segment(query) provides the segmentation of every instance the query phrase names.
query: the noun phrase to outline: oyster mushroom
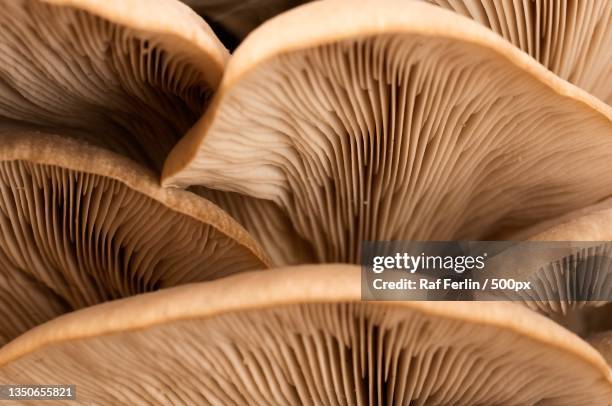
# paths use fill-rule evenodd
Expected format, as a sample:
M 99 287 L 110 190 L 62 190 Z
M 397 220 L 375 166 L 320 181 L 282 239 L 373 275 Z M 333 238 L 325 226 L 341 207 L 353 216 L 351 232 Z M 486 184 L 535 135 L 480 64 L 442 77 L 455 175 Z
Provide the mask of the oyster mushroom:
M 581 208 L 556 218 L 541 222 L 512 234 L 505 237 L 507 238 L 517 240 L 548 241 L 607 241 L 612 240 L 612 199 L 606 199 L 593 205 Z
M 426 0 L 471 18 L 494 31 L 536 59 L 553 72 L 607 102 L 612 104 L 612 46 L 612 1 L 591 1 L 569 0 L 554 1 L 542 0 L 505 1 L 489 0 Z
M 612 331 L 608 331 L 599 333 L 589 337 L 587 341 L 596 349 L 597 349 L 608 363 L 610 365 L 612 365 Z
M 72 310 L 71 306 L 58 295 L 51 290 L 43 283 L 25 272 L 17 271 L 6 265 L 6 258 L 1 258 L 0 265 L 4 269 L 0 273 L 0 347 L 7 342 L 33 327 Z
M 612 276 L 612 199 L 608 199 L 592 206 L 580 209 L 555 219 L 547 221 L 505 237 L 511 240 L 527 240 L 517 244 L 502 254 L 499 260 L 504 266 L 488 267 L 486 273 L 478 274 L 475 278 L 503 278 L 529 282 L 532 289 L 515 292 L 504 292 L 498 297 L 519 301 L 534 310 L 547 314 L 561 324 L 582 335 L 586 335 L 612 327 Z M 533 255 L 526 254 L 532 249 Z
M 414 404 L 419 405 L 442 404 L 464 405 L 485 404 L 603 404 L 612 397 L 611 371 L 598 353 L 574 335 L 534 312 L 511 303 L 492 303 L 488 306 L 467 302 L 361 302 L 360 267 L 344 265 L 318 265 L 242 274 L 208 283 L 185 286 L 111 302 L 68 314 L 28 332 L 0 350 L 0 381 L 15 383 L 36 382 L 76 384 L 80 402 L 120 403 L 235 404 Z
M 164 167 L 163 184 L 183 186 L 199 184 L 274 202 L 286 213 L 298 236 L 312 246 L 317 261 L 358 262 L 362 240 L 484 239 L 591 204 L 607 196 L 612 176 L 609 165 L 612 148 L 612 108 L 554 75 L 488 29 L 453 12 L 420 2 L 385 1 L 364 2 L 357 8 L 349 2 L 332 0 L 300 6 L 265 23 L 250 35 L 231 58 L 219 90 L 206 114 L 173 149 Z
M 274 267 L 311 263 L 316 262 L 313 256 L 313 249 L 307 242 L 297 236 L 289 219 L 282 209 L 272 202 L 267 200 L 259 199 L 236 193 L 227 192 L 196 186 L 189 190 L 215 203 L 230 215 L 240 224 L 264 247 Z
M 34 128 L 83 139 L 122 154 L 159 171 L 168 153 L 176 142 L 197 120 L 206 106 L 212 92 L 219 83 L 228 53 L 202 19 L 185 5 L 175 0 L 16 0 L 3 2 L 0 14 L 0 46 L 0 125 L 20 125 L 29 130 Z
M 16 311 L 21 313 L 0 318 L 0 345 L 32 326 L 67 311 L 126 296 L 192 282 L 208 280 L 247 270 L 265 269 L 267 261 L 265 255 L 244 229 L 214 204 L 185 191 L 161 189 L 153 175 L 128 159 L 99 148 L 89 146 L 71 139 L 37 133 L 2 133 L 0 147 L 0 288 L 2 294 L 0 314 Z

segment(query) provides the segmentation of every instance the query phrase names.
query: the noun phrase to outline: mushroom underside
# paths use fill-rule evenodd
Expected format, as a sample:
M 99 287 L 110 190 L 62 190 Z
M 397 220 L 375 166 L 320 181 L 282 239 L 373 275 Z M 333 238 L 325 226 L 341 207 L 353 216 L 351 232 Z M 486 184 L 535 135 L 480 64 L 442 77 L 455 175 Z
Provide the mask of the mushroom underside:
M 502 259 L 506 266 L 491 269 L 484 275 L 477 275 L 478 278 L 508 278 L 531 283 L 531 290 L 503 294 L 500 298 L 522 302 L 529 308 L 547 315 L 576 333 L 584 336 L 611 329 L 612 271 L 612 200 L 607 199 L 595 205 L 586 207 L 534 226 L 513 235 L 507 235 L 508 239 L 517 241 L 527 239 L 525 243 L 519 243 L 504 254 Z M 534 255 L 529 256 L 529 247 L 533 248 Z
M 32 328 L 72 310 L 71 305 L 51 290 L 43 283 L 30 275 L 22 272 L 0 272 L 0 347 Z
M 463 314 L 447 304 L 394 305 L 358 302 L 358 284 L 352 283 L 332 289 L 325 285 L 342 282 L 342 275 L 358 276 L 358 269 L 324 269 L 335 274 L 326 280 L 323 273 L 297 269 L 260 273 L 261 279 L 241 275 L 209 286 L 226 297 L 198 314 L 198 310 L 186 305 L 180 288 L 165 292 L 165 302 L 147 294 L 109 307 L 100 307 L 53 322 L 17 340 L 0 352 L 0 377 L 7 376 L 26 382 L 72 382 L 78 386 L 80 400 L 110 403 L 166 402 L 177 403 L 263 404 L 451 404 L 593 404 L 604 402 L 612 396 L 612 388 L 605 363 L 593 350 L 553 323 L 513 304 L 497 303 L 491 306 L 496 311 L 479 313 L 480 304 L 462 303 Z M 144 326 L 129 327 L 129 312 L 146 305 Z M 290 285 L 310 280 L 309 291 L 313 298 Z M 87 315 L 95 318 L 85 328 L 86 336 L 79 332 L 78 325 Z M 523 328 L 507 327 L 512 316 L 522 320 Z M 170 299 L 187 307 L 181 311 L 170 310 Z M 61 336 L 67 331 L 69 336 L 46 343 L 46 334 Z M 532 324 L 547 332 L 531 334 L 527 326 Z M 200 287 L 194 285 L 185 289 L 192 297 Z M 318 291 L 334 292 L 325 299 Z M 104 318 L 92 331 L 93 321 Z M 348 292 L 354 299 L 342 299 Z M 55 368 L 60 359 L 63 368 Z M 113 324 L 115 317 L 124 321 Z
M 612 366 L 612 326 L 608 326 L 610 327 L 605 331 L 594 334 L 587 338 L 587 341 L 596 349 L 597 349 L 607 362 L 608 364 Z
M 495 0 L 426 0 L 429 2 L 453 10 L 478 22 L 497 33 L 534 58 L 560 77 L 586 90 L 609 104 L 612 104 L 612 49 L 609 45 L 612 41 L 612 1 L 591 1 L 569 0 L 554 1 L 542 0 L 503 2 Z
M 127 156 L 148 167 L 159 171 L 170 149 L 201 115 L 218 80 L 222 68 L 203 52 L 199 54 L 198 65 L 193 55 L 195 47 L 174 35 L 133 29 L 72 6 L 58 5 L 39 0 L 18 0 L 3 3 L 4 11 L 0 15 L 2 51 L 0 55 L 0 126 L 35 128 L 79 138 Z M 128 14 L 125 18 L 139 18 Z M 182 21 L 189 27 L 188 21 Z
M 580 94 L 572 97 L 559 94 L 571 85 L 561 81 L 550 84 L 534 63 L 500 56 L 497 41 L 489 48 L 460 40 L 409 33 L 389 33 L 338 40 L 331 39 L 286 52 L 281 44 L 263 61 L 249 59 L 249 68 L 243 67 L 239 49 L 227 72 L 237 78 L 224 88 L 203 122 L 177 146 L 166 163 L 164 183 L 181 185 L 200 184 L 274 202 L 285 212 L 295 230 L 294 234 L 312 245 L 317 262 L 358 262 L 361 241 L 401 240 L 493 239 L 500 234 L 514 231 L 609 197 L 609 156 L 612 149 L 612 129 L 609 110 Z M 539 73 L 533 75 L 518 67 L 524 63 Z M 176 163 L 185 161 L 187 151 L 191 159 L 180 169 Z M 248 39 L 241 49 L 248 54 L 250 44 Z M 260 46 L 264 34 L 259 36 L 252 40 Z
M 219 206 L 230 215 L 249 232 L 260 245 L 266 249 L 266 253 L 274 266 L 283 266 L 315 263 L 313 249 L 307 242 L 298 236 L 285 212 L 273 202 L 236 193 L 221 191 L 198 186 L 193 186 L 189 190 L 203 197 Z
M 0 320 L 0 337 L 6 339 L 62 312 L 136 294 L 183 284 L 213 279 L 247 270 L 262 269 L 266 267 L 262 254 L 244 230 L 217 207 L 203 199 L 195 201 L 187 191 L 162 191 L 150 173 L 135 170 L 136 166 L 110 153 L 59 137 L 21 133 L 9 138 L 5 133 L 0 170 L 0 280 L 7 282 L 2 301 L 13 302 L 5 310 L 13 315 Z M 113 171 L 126 177 L 122 179 L 104 171 Z M 161 197 L 152 196 L 150 190 L 157 192 Z

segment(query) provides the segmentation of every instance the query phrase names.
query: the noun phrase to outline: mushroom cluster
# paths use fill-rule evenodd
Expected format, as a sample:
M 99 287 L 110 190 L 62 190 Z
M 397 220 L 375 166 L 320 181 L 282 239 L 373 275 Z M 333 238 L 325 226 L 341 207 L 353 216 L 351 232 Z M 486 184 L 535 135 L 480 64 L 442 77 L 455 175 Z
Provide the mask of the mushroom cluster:
M 580 269 L 559 257 L 540 270 L 516 267 L 511 275 L 534 284 L 531 296 L 503 297 L 484 303 L 427 301 L 363 302 L 360 262 L 365 241 L 491 240 L 534 241 L 599 241 L 596 250 L 576 253 L 587 259 L 612 255 L 612 0 L 358 0 L 297 1 L 293 0 L 3 0 L 0 15 L 0 385 L 76 385 L 78 401 L 88 404 L 469 405 L 515 404 L 612 405 L 612 307 L 599 299 L 612 296 L 612 268 L 586 260 Z

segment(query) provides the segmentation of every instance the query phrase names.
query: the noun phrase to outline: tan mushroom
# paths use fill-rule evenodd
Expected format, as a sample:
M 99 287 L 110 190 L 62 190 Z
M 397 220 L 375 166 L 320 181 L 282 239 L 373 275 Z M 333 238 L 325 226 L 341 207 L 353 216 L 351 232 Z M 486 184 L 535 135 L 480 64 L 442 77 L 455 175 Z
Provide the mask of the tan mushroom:
M 186 283 L 208 280 L 247 270 L 265 269 L 267 261 L 262 251 L 246 231 L 214 204 L 185 191 L 161 189 L 153 175 L 128 159 L 99 148 L 91 147 L 70 139 L 38 133 L 0 133 L 0 292 L 0 345 L 28 328 L 64 312 L 109 300 Z
M 596 349 L 597 349 L 608 363 L 610 365 L 612 365 L 612 331 L 606 331 L 608 332 L 599 333 L 592 336 L 588 338 L 588 342 Z
M 0 271 L 0 347 L 7 342 L 33 327 L 52 319 L 60 315 L 71 311 L 72 307 L 43 283 L 27 273 L 10 269 Z M 5 261 L 0 259 L 0 264 L 4 267 Z
M 533 57 L 561 77 L 588 91 L 608 103 L 612 103 L 612 35 L 612 2 L 607 0 L 522 0 L 518 1 L 492 0 L 426 0 L 471 18 L 494 31 Z
M 202 19 L 185 5 L 175 0 L 13 0 L 2 3 L 0 39 L 0 124 L 22 125 L 27 129 L 37 128 L 85 139 L 130 157 L 151 168 L 159 170 L 171 148 L 199 117 L 220 80 L 228 53 Z
M 240 224 L 264 247 L 274 266 L 282 266 L 311 263 L 316 262 L 313 254 L 313 250 L 309 243 L 297 236 L 289 218 L 281 208 L 271 201 L 259 199 L 236 193 L 227 192 L 196 186 L 189 189 L 193 192 L 215 203 L 230 215 Z
M 549 320 L 518 305 L 494 302 L 487 306 L 466 302 L 360 302 L 360 267 L 344 265 L 320 265 L 242 274 L 209 283 L 186 286 L 99 305 L 64 316 L 31 330 L 0 350 L 0 381 L 15 383 L 35 382 L 76 384 L 78 401 L 111 404 L 159 403 L 164 404 L 280 404 L 284 405 L 325 404 L 401 404 L 430 405 L 551 404 L 560 405 L 605 404 L 612 396 L 611 371 L 601 357 L 587 344 Z
M 612 199 L 606 199 L 596 204 L 578 209 L 562 216 L 545 221 L 506 236 L 506 238 L 516 240 L 549 241 L 608 241 L 612 240 Z
M 332 0 L 301 6 L 265 23 L 248 37 L 231 59 L 215 99 L 202 120 L 175 146 L 164 167 L 164 185 L 200 184 L 270 201 L 282 208 L 295 228 L 294 234 L 311 245 L 318 262 L 357 262 L 362 240 L 484 239 L 597 202 L 610 193 L 609 157 L 612 152 L 612 108 L 554 75 L 486 28 L 447 10 L 419 2 L 385 1 L 362 2 L 356 9 L 350 2 Z
M 515 292 L 504 292 L 500 297 L 519 301 L 532 309 L 546 314 L 577 333 L 585 335 L 607 328 L 612 328 L 612 307 L 609 303 L 612 299 L 612 198 L 597 204 L 533 226 L 517 233 L 505 236 L 509 240 L 527 240 L 503 252 L 498 260 L 502 266 L 492 266 L 487 268 L 487 272 L 475 275 L 477 279 L 505 278 L 530 283 L 532 289 Z M 526 255 L 530 251 L 534 255 Z

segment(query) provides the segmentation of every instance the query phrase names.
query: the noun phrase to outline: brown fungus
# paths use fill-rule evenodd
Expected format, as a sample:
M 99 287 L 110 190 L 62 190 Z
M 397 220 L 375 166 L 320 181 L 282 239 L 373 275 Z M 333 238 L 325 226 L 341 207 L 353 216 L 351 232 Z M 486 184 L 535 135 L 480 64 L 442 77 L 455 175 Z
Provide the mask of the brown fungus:
M 213 279 L 247 270 L 265 269 L 266 265 L 265 255 L 244 229 L 214 204 L 185 191 L 161 189 L 153 175 L 128 159 L 102 149 L 91 147 L 70 139 L 38 133 L 0 134 L 3 141 L 0 147 L 0 316 L 0 345 L 33 326 L 67 311 L 122 297 L 187 283 Z
M 588 337 L 587 342 L 600 352 L 604 359 L 607 361 L 608 365 L 612 365 L 612 330 L 609 331 L 598 333 Z
M 271 201 L 255 198 L 237 193 L 228 192 L 197 186 L 193 186 L 190 190 L 216 204 L 229 214 L 240 224 L 264 247 L 274 266 L 282 266 L 311 263 L 315 262 L 312 246 L 306 241 L 297 236 L 289 218 L 283 210 Z
M 327 262 L 359 262 L 362 240 L 486 239 L 596 202 L 608 195 L 612 174 L 608 168 L 612 151 L 612 109 L 580 89 L 560 79 L 489 30 L 455 13 L 426 3 L 394 1 L 363 2 L 356 9 L 350 2 L 330 0 L 301 6 L 265 23 L 251 34 L 233 55 L 210 109 L 172 151 L 164 167 L 163 184 L 184 186 L 199 184 L 270 201 L 282 209 L 295 229 L 294 235 L 312 246 L 314 259 Z
M 503 293 L 498 297 L 518 301 L 532 309 L 545 314 L 578 334 L 587 335 L 612 327 L 612 273 L 612 200 L 608 199 L 598 203 L 530 227 L 504 237 L 515 241 L 524 240 L 501 254 L 499 259 L 501 266 L 493 266 L 488 268 L 486 273 L 476 274 L 476 279 L 502 278 L 531 283 L 529 289 Z M 530 247 L 534 247 L 534 255 L 528 255 Z
M 533 57 L 554 73 L 584 89 L 608 103 L 612 103 L 612 35 L 612 2 L 608 0 L 520 0 L 516 1 L 504 0 L 426 0 L 471 18 L 494 31 Z
M 604 404 L 612 397 L 611 371 L 599 354 L 579 338 L 534 312 L 512 303 L 491 303 L 487 306 L 468 302 L 361 302 L 360 267 L 344 265 L 318 265 L 236 275 L 218 281 L 175 288 L 99 305 L 69 314 L 31 330 L 0 350 L 0 381 L 16 382 L 75 383 L 79 401 L 109 404 L 203 404 L 356 405 L 377 404 L 452 405 L 535 404 L 573 405 Z
M 171 0 L 10 0 L 2 3 L 3 9 L 0 15 L 0 127 L 21 126 L 29 130 L 34 128 L 84 139 L 127 156 L 148 167 L 159 171 L 170 149 L 201 115 L 220 80 L 228 54 L 205 22 L 184 4 Z

